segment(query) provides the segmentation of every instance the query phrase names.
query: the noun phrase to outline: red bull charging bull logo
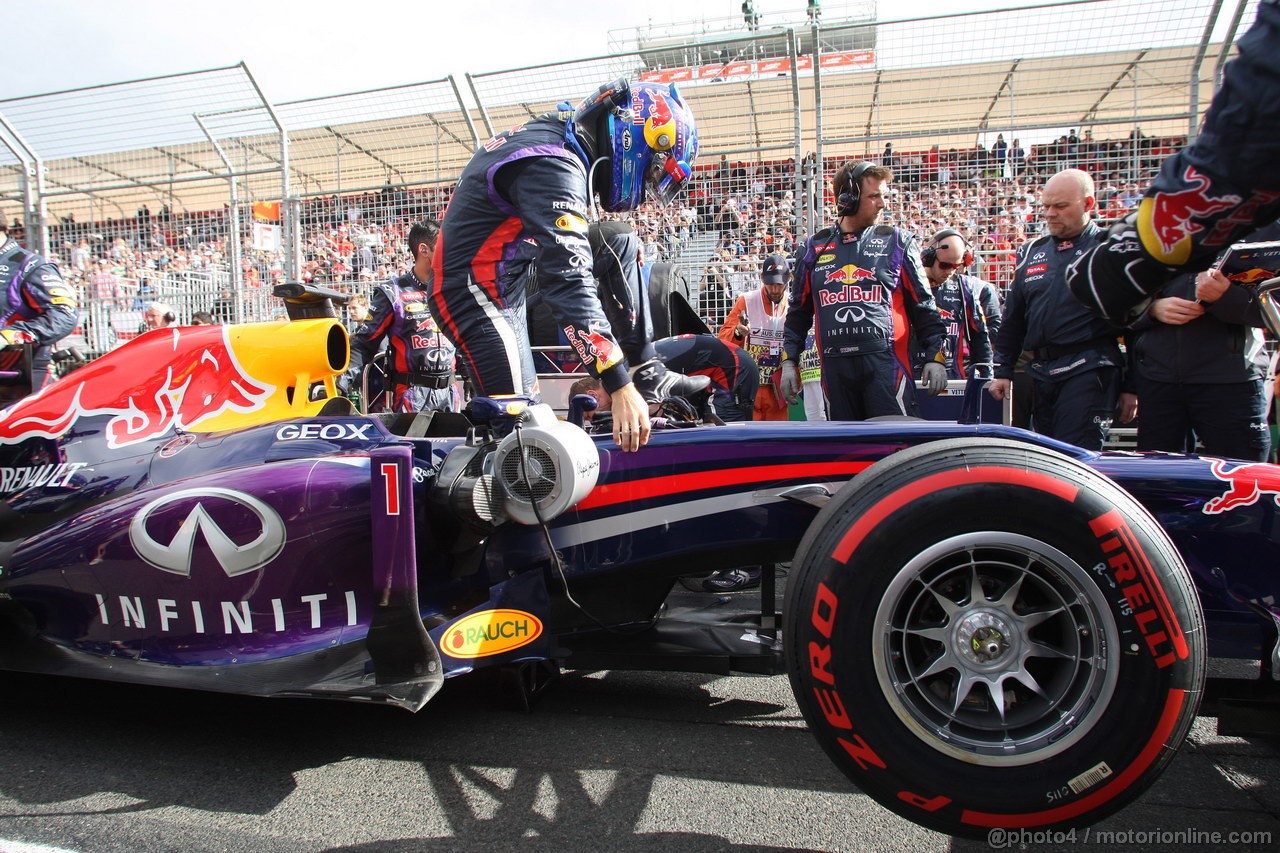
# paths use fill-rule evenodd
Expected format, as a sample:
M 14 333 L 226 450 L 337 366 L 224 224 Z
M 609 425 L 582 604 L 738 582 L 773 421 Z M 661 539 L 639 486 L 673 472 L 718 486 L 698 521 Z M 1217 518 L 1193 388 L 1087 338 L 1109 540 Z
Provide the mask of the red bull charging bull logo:
M 583 363 L 586 364 L 594 360 L 596 372 L 603 372 L 621 360 L 622 356 L 620 348 L 608 338 L 593 328 L 585 330 L 567 326 L 563 330 Z
M 109 447 L 118 448 L 163 436 L 175 429 L 190 429 L 224 412 L 251 412 L 263 407 L 275 388 L 246 375 L 229 344 L 227 326 L 176 328 L 153 332 L 133 344 L 108 354 L 0 412 L 0 444 L 14 444 L 33 437 L 59 438 L 81 419 L 96 416 L 110 416 L 105 429 Z
M 837 268 L 826 274 L 822 288 L 817 293 L 820 304 L 825 306 L 854 303 L 880 303 L 884 297 L 873 270 L 863 269 L 851 264 Z
M 1138 228 L 1143 246 L 1159 261 L 1169 264 L 1181 264 L 1186 262 L 1193 246 L 1192 238 L 1205 230 L 1205 226 L 1193 221 L 1237 207 L 1243 199 L 1237 195 L 1209 196 L 1210 180 L 1189 165 L 1182 176 L 1189 187 L 1175 192 L 1159 192 L 1142 200 L 1139 207 Z
M 1224 494 L 1206 501 L 1202 509 L 1205 514 L 1219 514 L 1230 510 L 1255 504 L 1265 495 L 1269 495 L 1280 507 L 1280 466 L 1263 463 L 1232 463 L 1221 460 L 1212 460 L 1211 471 L 1214 476 L 1228 484 L 1229 488 Z

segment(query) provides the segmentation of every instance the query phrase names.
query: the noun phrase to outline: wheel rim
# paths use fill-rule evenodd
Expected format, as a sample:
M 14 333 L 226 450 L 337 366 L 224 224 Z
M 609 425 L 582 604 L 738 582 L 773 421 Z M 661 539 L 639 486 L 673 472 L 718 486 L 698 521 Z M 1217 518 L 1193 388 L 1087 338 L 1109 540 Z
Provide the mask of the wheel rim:
M 1039 540 L 1004 532 L 978 532 L 950 538 L 933 545 L 908 562 L 895 577 L 878 606 L 872 643 L 878 687 L 900 720 L 919 739 L 936 750 L 974 764 L 1013 766 L 1040 761 L 1062 752 L 1082 738 L 1101 720 L 1114 690 L 1118 671 L 1115 621 L 1107 601 L 1087 570 L 1063 553 Z

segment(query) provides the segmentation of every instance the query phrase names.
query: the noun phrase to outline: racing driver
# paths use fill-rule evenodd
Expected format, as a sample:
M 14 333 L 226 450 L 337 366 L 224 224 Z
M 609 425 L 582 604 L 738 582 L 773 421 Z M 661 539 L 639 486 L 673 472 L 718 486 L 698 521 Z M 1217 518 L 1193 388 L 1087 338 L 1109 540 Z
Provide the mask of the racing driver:
M 1076 299 L 1105 317 L 1122 321 L 1131 319 L 1172 277 L 1176 269 L 1193 264 L 1193 269 L 1203 269 L 1232 242 L 1280 217 L 1280 99 L 1280 0 L 1261 0 L 1255 24 L 1238 42 L 1239 56 L 1225 66 L 1222 85 L 1215 94 L 1198 135 L 1189 146 L 1168 157 L 1134 213 L 1112 228 L 1107 240 L 1080 257 L 1067 272 L 1067 283 Z
M 599 377 L 612 399 L 614 439 L 624 451 L 633 451 L 649 441 L 649 404 L 668 396 L 688 396 L 708 386 L 706 377 L 689 378 L 667 370 L 654 352 L 647 312 L 601 302 L 593 276 L 594 257 L 588 237 L 588 211 L 595 196 L 607 212 L 634 210 L 648 196 L 660 203 L 670 202 L 690 179 L 698 145 L 695 120 L 674 86 L 618 80 L 600 87 L 575 110 L 562 103 L 558 113 L 547 114 L 491 138 L 478 149 L 461 176 L 444 216 L 436 250 L 430 307 L 441 329 L 453 340 L 480 396 L 519 395 L 537 397 L 538 389 L 526 332 L 525 303 L 527 280 L 535 273 L 543 299 L 589 374 Z M 615 257 L 625 276 L 640 275 Z M 647 306 L 647 297 L 634 300 L 633 306 Z
M 9 346 L 34 343 L 32 359 L 32 392 L 40 391 L 50 380 L 49 366 L 54 344 L 72 331 L 79 320 L 78 305 L 74 289 L 64 281 L 56 265 L 39 255 L 27 251 L 0 229 L 0 345 Z

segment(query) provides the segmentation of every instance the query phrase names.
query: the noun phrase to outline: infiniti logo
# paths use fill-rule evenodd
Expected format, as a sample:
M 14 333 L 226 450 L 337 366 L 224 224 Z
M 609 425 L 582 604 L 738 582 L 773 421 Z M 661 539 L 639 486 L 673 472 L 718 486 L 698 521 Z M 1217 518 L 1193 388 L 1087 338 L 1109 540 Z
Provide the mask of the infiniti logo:
M 840 323 L 858 323 L 862 321 L 866 318 L 866 312 L 861 306 L 845 306 L 838 309 L 835 313 L 835 319 Z
M 229 489 L 211 487 L 178 491 L 150 502 L 135 515 L 129 526 L 129 538 L 136 552 L 144 561 L 164 571 L 190 577 L 197 530 L 201 533 L 210 550 L 228 576 L 233 577 L 253 571 L 271 562 L 282 550 L 286 540 L 284 523 L 278 513 L 267 504 L 249 495 Z M 203 501 L 209 499 L 225 500 L 243 507 L 257 517 L 260 527 L 259 536 L 244 545 L 239 545 L 223 532 L 206 509 Z M 168 544 L 157 542 L 147 530 L 147 521 L 155 513 L 170 505 L 191 499 L 198 500 Z

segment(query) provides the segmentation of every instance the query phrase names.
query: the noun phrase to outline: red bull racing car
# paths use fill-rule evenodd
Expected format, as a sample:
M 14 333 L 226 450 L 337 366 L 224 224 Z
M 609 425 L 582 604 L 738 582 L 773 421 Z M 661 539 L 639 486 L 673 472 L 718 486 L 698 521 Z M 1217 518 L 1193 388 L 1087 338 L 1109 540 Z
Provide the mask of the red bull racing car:
M 1137 797 L 1170 761 L 1198 711 L 1208 655 L 1260 660 L 1267 675 L 1275 670 L 1280 528 L 1280 467 L 1178 456 L 1090 453 L 1015 429 L 973 422 L 750 423 L 657 431 L 643 450 L 629 454 L 526 401 L 473 399 L 466 413 L 360 415 L 334 388 L 348 361 L 348 338 L 322 290 L 289 285 L 291 321 L 153 330 L 0 412 L 0 668 L 263 696 L 306 696 L 383 702 L 417 711 L 451 679 L 486 669 L 506 672 L 530 694 L 559 669 L 653 669 L 788 676 L 813 735 L 847 776 L 891 810 L 942 832 L 983 838 L 990 827 L 1059 828 L 1094 822 Z M 768 571 L 758 608 L 726 618 L 671 603 L 680 578 L 769 561 L 791 563 L 781 609 Z

